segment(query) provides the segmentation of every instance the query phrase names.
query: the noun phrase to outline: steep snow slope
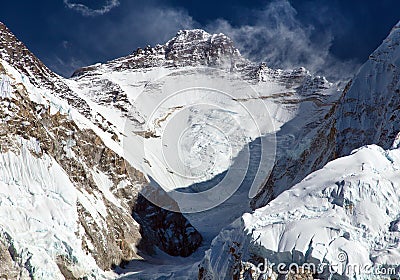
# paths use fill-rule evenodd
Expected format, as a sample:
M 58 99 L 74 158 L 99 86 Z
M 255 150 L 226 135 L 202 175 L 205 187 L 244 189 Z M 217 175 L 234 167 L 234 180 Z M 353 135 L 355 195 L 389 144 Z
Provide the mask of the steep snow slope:
M 381 45 L 370 55 L 369 59 L 361 68 L 356 76 L 349 85 L 347 90 L 342 98 L 336 115 L 337 121 L 336 128 L 338 132 L 338 155 L 345 155 L 353 149 L 365 144 L 377 144 L 387 149 L 392 145 L 393 139 L 400 130 L 399 121 L 400 87 L 400 21 L 392 30 L 388 36 Z
M 222 231 L 212 243 L 211 250 L 207 253 L 202 265 L 202 279 L 230 279 L 242 269 L 250 268 L 266 261 L 274 265 L 273 270 L 277 271 L 279 262 L 288 265 L 294 263 L 301 265 L 305 263 L 324 264 L 332 265 L 332 274 L 342 275 L 352 279 L 353 274 L 359 279 L 377 279 L 385 266 L 395 268 L 392 275 L 382 275 L 382 277 L 399 275 L 400 269 L 399 239 L 400 235 L 398 228 L 400 208 L 398 203 L 400 196 L 400 182 L 398 174 L 400 167 L 400 150 L 384 150 L 377 146 L 368 146 L 355 151 L 349 156 L 332 161 L 323 168 L 309 175 L 301 182 L 279 196 L 267 205 L 251 214 L 247 214 Z M 326 266 L 324 271 L 317 276 L 328 280 L 329 271 Z
M 84 251 L 81 245 L 82 241 L 76 233 L 79 229 L 78 222 L 77 202 L 79 194 L 63 169 L 55 160 L 47 155 L 36 157 L 32 150 L 36 152 L 41 149 L 35 139 L 28 141 L 20 138 L 20 148 L 18 153 L 9 151 L 1 154 L 0 161 L 0 226 L 2 233 L 12 238 L 13 257 L 16 262 L 28 270 L 30 276 L 36 279 L 65 279 L 59 268 L 62 267 L 64 260 L 68 259 L 72 262 L 69 268 L 75 277 L 82 277 L 88 274 L 95 275 L 100 278 L 103 273 L 98 267 L 94 259 Z

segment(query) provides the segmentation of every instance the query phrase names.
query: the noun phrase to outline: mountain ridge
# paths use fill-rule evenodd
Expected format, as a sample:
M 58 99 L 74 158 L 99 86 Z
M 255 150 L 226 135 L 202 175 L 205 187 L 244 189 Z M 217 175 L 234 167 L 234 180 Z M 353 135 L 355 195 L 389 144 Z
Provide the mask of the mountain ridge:
M 59 279 L 89 277 L 106 277 L 106 271 L 117 265 L 132 259 L 140 259 L 137 248 L 144 239 L 143 227 L 155 225 L 150 223 L 139 225 L 132 216 L 140 189 L 147 185 L 148 181 L 144 174 L 130 166 L 121 156 L 119 150 L 99 136 L 98 126 L 86 117 L 80 105 L 85 105 L 65 83 L 63 79 L 50 71 L 23 47 L 21 52 L 27 54 L 22 62 L 15 61 L 19 56 L 9 45 L 23 46 L 7 28 L 2 25 L 0 58 L 1 110 L 1 159 L 2 171 L 7 174 L 1 177 L 0 204 L 3 215 L 0 220 L 2 236 L 1 244 L 9 250 L 10 267 L 15 267 L 22 278 Z M 142 250 L 151 250 L 157 246 L 172 254 L 188 254 L 201 243 L 201 237 L 181 214 L 169 212 L 153 206 L 151 214 L 163 215 L 164 228 L 175 234 L 171 236 L 162 236 L 163 232 L 159 233 L 154 240 L 148 240 Z M 142 219 L 146 221 L 157 220 L 157 215 L 153 217 L 146 217 L 147 211 L 141 212 Z M 42 241 L 41 232 L 47 233 L 49 241 Z M 38 79 L 30 79 L 36 75 L 30 69 L 38 69 Z M 31 231 L 32 240 L 23 236 Z M 142 207 L 151 206 L 149 202 L 142 202 Z M 12 193 L 12 187 L 22 191 Z M 60 213 L 57 204 L 65 208 Z M 9 219 L 16 220 L 14 224 L 7 223 Z M 165 229 L 157 223 L 159 231 Z M 14 58 L 7 53 L 16 53 Z M 14 208 L 20 209 L 14 212 L 9 210 Z M 67 197 L 67 193 L 71 193 L 72 198 Z M 36 205 L 48 205 L 41 208 Z M 54 81 L 53 86 L 47 86 Z M 57 178 L 64 178 L 62 182 Z M 69 218 L 70 213 L 75 213 Z

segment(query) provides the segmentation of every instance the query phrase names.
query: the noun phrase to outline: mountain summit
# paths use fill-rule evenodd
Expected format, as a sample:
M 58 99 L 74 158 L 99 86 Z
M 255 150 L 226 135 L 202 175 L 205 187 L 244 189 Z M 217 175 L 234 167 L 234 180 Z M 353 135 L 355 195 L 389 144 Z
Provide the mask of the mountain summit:
M 170 40 L 163 45 L 157 45 L 153 47 L 148 46 L 144 48 L 139 48 L 130 55 L 108 62 L 107 67 L 115 71 L 120 71 L 130 69 L 140 69 L 154 67 L 172 67 L 195 66 L 209 66 L 233 68 L 250 63 L 240 55 L 239 49 L 235 48 L 232 40 L 224 34 L 210 34 L 200 29 L 194 29 L 192 30 L 181 30 Z M 100 67 L 99 65 L 94 65 L 76 70 L 72 76 L 74 77 L 85 74 Z

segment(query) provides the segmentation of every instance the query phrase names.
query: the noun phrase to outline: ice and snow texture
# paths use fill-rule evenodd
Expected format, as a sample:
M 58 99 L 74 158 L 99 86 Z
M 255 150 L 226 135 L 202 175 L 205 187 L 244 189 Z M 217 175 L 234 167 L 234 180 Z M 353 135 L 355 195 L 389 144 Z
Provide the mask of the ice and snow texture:
M 77 275 L 91 270 L 100 276 L 101 272 L 97 267 L 94 260 L 83 252 L 81 248 L 81 241 L 76 234 L 78 230 L 76 203 L 77 199 L 77 190 L 70 181 L 68 176 L 55 160 L 45 154 L 39 158 L 30 151 L 34 148 L 36 142 L 20 140 L 21 149 L 18 154 L 10 151 L 0 154 L 0 228 L 13 238 L 13 244 L 20 259 L 19 261 L 22 266 L 34 268 L 30 271 L 35 279 L 64 279 L 56 263 L 56 258 L 60 256 L 68 256 L 68 259 L 75 260 L 73 266 Z
M 219 258 L 222 250 L 228 250 L 223 246 L 233 246 L 234 240 L 248 245 L 243 256 L 253 255 L 265 258 L 275 264 L 282 262 L 287 264 L 294 263 L 328 263 L 336 266 L 339 274 L 350 277 L 355 270 L 347 269 L 346 265 L 353 265 L 363 268 L 366 264 L 377 268 L 381 265 L 398 265 L 400 261 L 399 247 L 400 243 L 400 233 L 397 226 L 399 220 L 400 206 L 398 202 L 400 198 L 400 150 L 384 150 L 378 146 L 373 145 L 361 148 L 350 155 L 330 162 L 323 168 L 309 175 L 301 182 L 279 196 L 265 207 L 258 209 L 253 213 L 244 214 L 241 221 L 222 231 L 214 241 L 211 251 L 207 254 L 206 263 L 217 279 L 223 279 L 229 272 L 228 258 Z M 370 271 L 362 270 L 357 279 L 363 279 Z M 343 264 L 340 260 L 340 252 L 345 252 L 347 256 Z
M 5 98 L 11 98 L 11 89 L 10 80 L 8 76 L 6 75 L 0 75 L 0 97 L 4 99 Z

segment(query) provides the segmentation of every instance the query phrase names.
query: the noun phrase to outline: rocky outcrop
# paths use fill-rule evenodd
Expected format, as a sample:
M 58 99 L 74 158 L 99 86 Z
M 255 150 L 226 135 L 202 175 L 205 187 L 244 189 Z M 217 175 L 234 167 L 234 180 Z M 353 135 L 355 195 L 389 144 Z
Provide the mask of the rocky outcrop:
M 1 232 L 0 235 L 0 264 L 1 262 L 0 271 L 0 279 L 29 279 L 29 274 L 28 270 L 24 267 L 18 264 L 18 256 L 15 255 L 15 250 L 12 244 L 12 238 L 8 234 Z
M 49 69 L 19 40 L 15 36 L 4 24 L 0 22 L 0 58 L 14 67 L 28 78 L 30 82 L 36 86 L 46 88 L 53 91 L 56 96 L 62 97 L 75 107 L 80 109 L 81 113 L 88 116 L 90 109 L 86 102 L 78 96 L 66 86 L 59 77 Z
M 173 256 L 179 256 L 186 257 L 190 255 L 201 245 L 202 237 L 192 225 L 182 216 L 161 208 L 151 203 L 144 196 L 139 195 L 134 208 L 134 217 L 141 225 L 141 234 L 143 237 L 138 247 L 144 251 L 151 254 L 154 252 L 154 245 L 163 251 Z M 171 201 L 172 204 L 177 202 Z
M 17 69 L 22 74 L 36 87 L 50 90 L 52 94 L 68 102 L 68 104 L 79 111 L 83 115 L 92 121 L 93 123 L 104 131 L 115 133 L 112 126 L 111 128 L 107 123 L 104 123 L 105 118 L 98 112 L 94 113 L 85 100 L 84 100 L 64 82 L 64 80 L 48 68 L 32 53 L 29 50 L 4 24 L 0 22 L 0 58 Z

